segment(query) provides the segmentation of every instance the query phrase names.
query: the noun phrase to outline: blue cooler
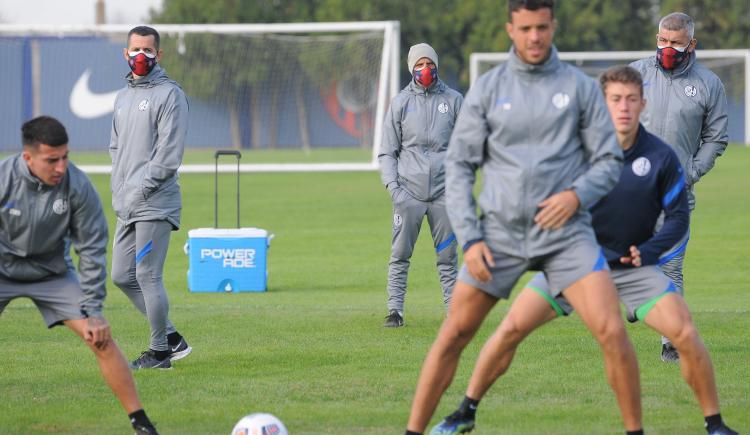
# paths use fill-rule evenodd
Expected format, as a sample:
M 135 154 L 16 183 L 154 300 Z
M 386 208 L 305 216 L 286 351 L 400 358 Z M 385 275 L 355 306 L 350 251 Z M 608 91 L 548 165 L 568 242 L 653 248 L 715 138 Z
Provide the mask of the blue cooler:
M 185 251 L 189 258 L 189 268 L 187 274 L 188 287 L 191 292 L 263 292 L 267 290 L 267 252 L 271 238 L 266 230 L 255 228 L 222 229 L 212 228 L 200 228 L 188 231 L 188 241 L 185 246 Z

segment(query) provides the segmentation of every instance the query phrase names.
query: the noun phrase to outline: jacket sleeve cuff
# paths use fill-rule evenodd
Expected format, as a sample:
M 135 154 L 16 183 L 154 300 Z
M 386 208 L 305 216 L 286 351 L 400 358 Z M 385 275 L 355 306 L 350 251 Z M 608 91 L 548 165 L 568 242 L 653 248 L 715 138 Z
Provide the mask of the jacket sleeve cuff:
M 482 238 L 476 238 L 478 239 L 473 239 L 468 241 L 462 246 L 463 252 L 465 252 L 474 245 L 480 242 L 484 242 Z

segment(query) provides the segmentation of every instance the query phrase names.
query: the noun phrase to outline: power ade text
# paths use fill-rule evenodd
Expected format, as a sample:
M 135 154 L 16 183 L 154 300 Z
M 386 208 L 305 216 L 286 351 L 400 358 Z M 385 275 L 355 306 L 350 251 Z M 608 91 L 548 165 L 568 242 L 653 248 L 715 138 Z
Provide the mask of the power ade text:
M 256 267 L 254 262 L 256 253 L 255 249 L 220 249 L 201 249 L 201 260 L 208 258 L 219 260 L 221 260 L 223 268 L 252 268 Z

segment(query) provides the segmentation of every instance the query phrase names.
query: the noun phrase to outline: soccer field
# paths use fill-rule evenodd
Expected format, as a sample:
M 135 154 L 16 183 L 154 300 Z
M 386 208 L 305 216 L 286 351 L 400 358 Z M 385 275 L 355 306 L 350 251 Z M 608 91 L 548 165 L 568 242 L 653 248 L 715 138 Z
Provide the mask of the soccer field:
M 242 225 L 264 228 L 275 234 L 269 254 L 269 293 L 197 294 L 188 292 L 186 284 L 187 257 L 182 250 L 189 229 L 213 225 L 213 174 L 186 174 L 181 177 L 184 201 L 182 229 L 173 234 L 165 275 L 173 321 L 195 350 L 170 371 L 142 371 L 134 374 L 145 409 L 162 434 L 228 434 L 236 421 L 245 414 L 262 411 L 276 414 L 293 434 L 361 433 L 366 434 L 403 433 L 420 366 L 444 316 L 427 223 L 412 260 L 404 328 L 382 328 L 386 297 L 385 286 L 390 243 L 390 201 L 375 172 L 356 173 L 300 173 L 242 174 Z M 715 365 L 723 415 L 731 427 L 744 433 L 750 430 L 750 278 L 747 270 L 750 248 L 750 148 L 731 146 L 708 177 L 699 183 L 685 270 L 687 300 Z M 41 316 L 31 302 L 18 300 L 10 304 L 0 319 L 0 434 L 132 433 L 125 414 L 100 377 L 93 355 L 65 327 L 46 332 Z M 511 369 L 493 388 L 479 407 L 476 434 L 581 433 L 623 433 L 616 404 L 606 381 L 598 347 L 576 315 L 555 321 L 534 334 L 521 346 Z M 678 366 L 659 361 L 660 338 L 640 323 L 628 327 L 640 361 L 645 430 L 653 434 L 703 434 L 703 420 L 692 393 L 682 380 Z M 110 284 L 104 312 L 123 351 L 130 360 L 148 347 L 148 325 L 119 289 Z M 433 424 L 459 404 L 480 347 L 508 309 L 508 300 L 499 303 L 464 354 L 453 384 L 441 402 Z M 234 178 L 222 173 L 222 226 L 233 225 Z M 107 175 L 92 176 L 113 225 Z

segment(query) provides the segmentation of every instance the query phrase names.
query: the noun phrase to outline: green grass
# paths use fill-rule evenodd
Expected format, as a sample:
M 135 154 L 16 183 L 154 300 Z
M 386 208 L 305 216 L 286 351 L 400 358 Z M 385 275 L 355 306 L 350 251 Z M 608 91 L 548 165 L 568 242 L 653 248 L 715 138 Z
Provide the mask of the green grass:
M 213 224 L 212 175 L 190 174 L 183 175 L 184 212 L 182 229 L 173 234 L 165 276 L 170 295 L 171 318 L 196 350 L 170 372 L 139 372 L 134 375 L 146 409 L 163 434 L 227 434 L 242 415 L 263 410 L 280 416 L 292 434 L 360 433 L 365 434 L 403 433 L 420 366 L 441 322 L 443 310 L 429 233 L 425 227 L 412 260 L 406 310 L 406 327 L 395 330 L 382 328 L 386 300 L 385 285 L 390 242 L 390 204 L 376 173 L 242 174 L 242 225 L 265 228 L 276 235 L 269 253 L 270 292 L 258 294 L 191 294 L 186 287 L 187 258 L 181 250 L 189 229 Z M 714 361 L 724 416 L 734 428 L 746 433 L 750 428 L 750 275 L 747 271 L 750 205 L 750 148 L 732 147 L 698 188 L 698 207 L 693 215 L 692 238 L 685 265 L 687 300 Z M 37 309 L 26 300 L 12 302 L 0 318 L 0 433 L 130 433 L 127 419 L 100 376 L 91 353 L 64 327 L 46 331 Z M 605 379 L 599 349 L 577 317 L 555 321 L 530 337 L 521 347 L 511 370 L 492 388 L 480 407 L 477 433 L 622 433 L 617 407 Z M 701 414 L 677 367 L 659 361 L 659 337 L 639 323 L 628 327 L 640 358 L 645 428 L 651 434 L 703 434 Z M 105 313 L 126 356 L 135 357 L 147 346 L 148 326 L 119 290 L 110 284 Z M 510 304 L 504 300 L 493 310 L 473 343 L 466 350 L 452 386 L 445 394 L 433 423 L 460 402 L 480 346 L 494 329 Z M 220 225 L 229 226 L 233 218 L 233 178 L 221 175 L 227 194 L 221 201 L 228 208 Z M 112 224 L 107 176 L 93 176 Z
M 245 164 L 256 163 L 310 163 L 349 162 L 369 163 L 372 158 L 372 150 L 361 148 L 316 148 L 306 152 L 300 149 L 278 149 L 270 150 L 266 149 L 256 150 L 244 149 L 240 150 L 242 154 L 241 163 Z M 70 152 L 70 159 L 78 165 L 111 165 L 111 160 L 105 146 L 103 151 L 78 151 L 71 145 Z M 209 164 L 214 163 L 214 149 L 187 149 L 183 160 L 183 164 Z M 221 157 L 221 163 L 232 163 L 234 158 L 230 156 Z M 11 153 L 0 153 L 1 159 Z

